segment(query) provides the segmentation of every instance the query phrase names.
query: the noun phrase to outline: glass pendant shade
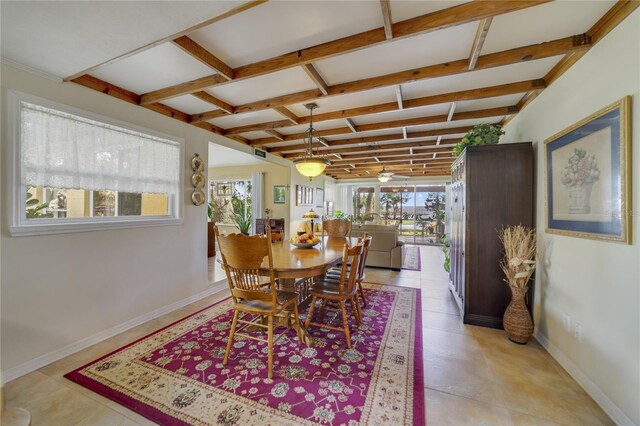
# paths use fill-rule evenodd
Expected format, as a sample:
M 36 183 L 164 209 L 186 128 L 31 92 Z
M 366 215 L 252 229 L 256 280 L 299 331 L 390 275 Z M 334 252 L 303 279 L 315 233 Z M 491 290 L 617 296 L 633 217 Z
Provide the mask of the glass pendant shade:
M 378 175 L 378 180 L 383 183 L 384 183 L 388 182 L 391 178 L 390 176 L 386 175 L 380 175 L 379 177 Z
M 326 167 L 329 163 L 329 161 L 325 159 L 316 157 L 303 157 L 293 161 L 297 169 L 303 176 L 310 177 L 314 177 L 319 175 L 323 173 Z

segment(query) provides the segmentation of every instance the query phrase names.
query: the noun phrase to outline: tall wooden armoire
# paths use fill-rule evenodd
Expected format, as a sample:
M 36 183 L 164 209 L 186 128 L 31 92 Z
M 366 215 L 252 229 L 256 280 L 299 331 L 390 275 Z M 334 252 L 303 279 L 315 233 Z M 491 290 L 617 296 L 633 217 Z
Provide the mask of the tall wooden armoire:
M 504 251 L 497 232 L 504 226 L 521 224 L 530 227 L 534 226 L 534 161 L 532 142 L 467 147 L 452 166 L 451 201 L 449 205 L 451 216 L 450 254 L 451 258 L 450 288 L 458 304 L 464 323 L 502 329 L 503 314 L 511 298 L 510 289 L 504 281 L 504 275 L 499 265 Z M 533 296 L 533 285 L 530 286 L 527 302 L 530 312 Z

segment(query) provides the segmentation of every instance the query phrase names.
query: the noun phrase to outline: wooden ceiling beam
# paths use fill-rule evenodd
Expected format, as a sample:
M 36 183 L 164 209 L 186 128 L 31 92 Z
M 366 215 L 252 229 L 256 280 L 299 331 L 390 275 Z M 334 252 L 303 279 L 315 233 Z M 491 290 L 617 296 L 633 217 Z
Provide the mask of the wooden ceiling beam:
M 249 140 L 241 136 L 237 135 L 226 136 L 224 129 L 207 122 L 190 123 L 190 115 L 169 106 L 159 103 L 154 104 L 143 107 L 180 121 L 190 124 L 216 134 L 222 135 L 245 145 L 249 144 Z M 137 104 L 139 99 L 139 95 L 89 75 L 83 75 L 71 81 L 77 84 L 81 85 L 133 104 Z
M 364 153 L 357 154 L 343 155 L 343 159 L 333 161 L 332 164 L 338 164 L 342 165 L 354 162 L 361 164 L 369 163 L 374 164 L 389 160 L 389 161 L 400 160 L 406 160 L 417 156 L 434 159 L 433 154 L 425 150 L 426 152 L 415 155 L 410 155 L 406 149 L 399 149 L 397 150 L 381 152 L 379 156 L 372 157 L 368 154 Z M 452 158 L 452 154 L 449 152 L 440 152 L 434 154 L 438 155 L 437 160 Z
M 444 169 L 435 169 L 431 171 L 410 172 L 406 173 L 402 173 L 403 176 L 414 177 L 446 177 L 450 176 L 450 171 L 449 167 Z M 371 174 L 367 174 L 366 172 L 360 173 L 353 173 L 338 173 L 330 174 L 330 176 L 338 180 L 345 180 L 368 179 L 374 179 L 378 176 Z M 397 184 L 405 180 L 401 178 L 391 178 L 393 179 L 386 184 L 389 185 Z
M 435 116 L 420 117 L 409 119 L 405 119 L 361 125 L 356 128 L 349 126 L 346 128 L 326 129 L 318 132 L 319 136 L 332 136 L 349 133 L 354 131 L 359 132 L 400 128 L 432 124 L 438 124 L 448 122 L 449 115 L 439 115 Z M 452 121 L 495 117 L 507 115 L 512 113 L 516 110 L 517 106 L 508 106 L 463 112 L 451 115 Z M 264 130 L 260 125 L 251 125 L 227 129 L 225 134 L 237 134 L 249 131 Z M 284 136 L 286 141 L 290 141 L 302 139 L 307 133 L 297 133 Z M 279 141 L 268 138 L 254 139 L 254 144 L 261 145 L 272 143 L 276 143 Z M 331 131 L 331 135 L 323 133 Z
M 518 1 L 485 0 L 469 2 L 393 24 L 394 40 L 464 24 L 478 20 L 535 6 L 550 1 L 546 0 Z M 379 28 L 328 42 L 236 68 L 233 71 L 234 81 L 255 77 L 310 63 L 366 48 L 388 41 L 385 35 L 384 28 Z M 143 95 L 144 103 L 161 101 L 172 97 L 179 96 L 208 88 L 214 86 L 229 83 L 225 78 L 216 82 L 206 81 L 208 77 L 165 88 Z
M 490 17 L 479 20 L 477 32 L 473 42 L 468 62 L 468 69 L 472 71 L 475 67 L 477 60 L 480 55 L 482 48 L 492 22 L 493 17 Z
M 322 93 L 324 95 L 328 95 L 328 86 L 327 84 L 312 63 L 302 64 L 303 69 L 318 88 Z
M 538 44 L 526 46 L 480 56 L 477 61 L 474 70 L 482 70 L 556 56 L 589 49 L 591 45 L 588 36 L 581 34 Z M 456 61 L 422 67 L 335 85 L 328 88 L 329 96 L 348 94 L 378 88 L 433 78 L 456 75 L 469 72 L 467 65 L 467 58 Z M 313 100 L 323 96 L 320 91 L 306 91 L 253 102 L 237 106 L 235 110 L 239 113 L 259 110 L 296 103 L 301 103 Z M 303 93 L 309 93 L 306 99 Z
M 545 81 L 542 79 L 537 79 L 499 85 L 466 90 L 435 95 L 407 100 L 403 100 L 403 108 L 406 109 L 458 101 L 482 99 L 512 94 L 523 93 L 536 89 L 545 87 Z M 339 119 L 349 118 L 398 110 L 398 104 L 394 102 L 365 106 L 319 114 L 314 114 L 314 122 L 318 122 Z M 302 117 L 294 124 L 308 124 L 309 117 Z M 271 121 L 273 128 L 279 128 L 281 121 Z
M 228 80 L 233 80 L 233 69 L 217 57 L 203 47 L 187 36 L 184 35 L 173 40 L 172 41 L 174 44 L 199 61 L 208 66 Z
M 421 167 L 426 164 L 429 165 L 451 165 L 456 158 L 438 160 L 434 160 L 429 156 L 430 159 L 423 158 L 421 159 L 412 157 L 404 160 L 386 160 L 380 163 L 364 163 L 357 164 L 353 170 L 378 170 L 382 168 L 382 165 L 390 170 L 393 170 L 406 167 L 410 165 L 420 165 Z M 328 171 L 341 170 L 345 168 L 345 164 L 337 164 L 326 167 Z M 413 164 L 409 164 L 410 161 L 413 161 Z
M 140 105 L 146 105 L 175 97 L 176 97 L 201 91 L 206 88 L 214 86 L 222 82 L 228 81 L 226 78 L 219 74 L 215 74 L 213 75 L 200 78 L 173 86 L 167 88 L 161 89 L 144 94 L 141 96 Z
M 380 0 L 381 11 L 383 17 L 384 27 L 383 25 L 386 40 L 391 40 L 393 37 L 393 25 L 391 12 L 390 1 L 388 0 Z
M 397 104 L 398 108 L 396 109 L 401 110 L 405 109 L 404 108 L 403 103 L 403 97 L 402 92 L 401 85 L 397 85 L 395 89 L 396 95 Z
M 356 127 L 354 123 L 350 118 L 346 118 L 345 121 L 350 130 L 354 133 L 358 132 L 358 128 Z
M 427 154 L 405 155 L 398 155 L 386 157 L 385 156 L 372 158 L 369 157 L 360 159 L 340 160 L 332 161 L 332 165 L 327 167 L 342 168 L 356 162 L 355 166 L 358 167 L 362 165 L 364 166 L 377 167 L 381 164 L 387 164 L 402 163 L 414 159 L 417 163 L 437 161 L 432 158 L 432 154 L 426 153 Z M 443 157 L 436 160 L 439 161 L 447 161 L 452 160 L 456 157 Z M 376 162 L 375 158 L 379 158 Z
M 345 148 L 332 148 L 328 150 L 319 151 L 321 154 L 332 155 L 337 153 L 340 154 L 344 154 L 367 153 L 372 156 L 382 156 L 380 154 L 386 150 L 391 151 L 399 149 L 407 149 L 411 147 L 423 147 L 435 149 L 429 152 L 451 152 L 452 147 L 443 147 L 433 148 L 434 146 L 433 141 L 423 141 L 421 142 L 414 142 L 367 146 L 349 146 Z M 284 158 L 296 158 L 303 154 L 298 152 L 299 153 L 284 154 Z M 348 159 L 351 157 L 344 157 Z
M 273 110 L 279 113 L 284 116 L 290 121 L 292 125 L 295 125 L 300 124 L 300 118 L 287 108 L 285 107 L 274 107 Z
M 216 110 L 208 111 L 203 113 L 195 114 L 191 115 L 191 122 L 195 123 L 198 122 L 225 116 L 229 115 L 227 112 L 220 109 L 214 109 Z M 195 93 L 201 93 L 200 91 Z
M 284 136 L 275 130 L 265 130 L 265 131 L 274 137 L 280 140 L 284 140 Z
M 618 0 L 583 36 L 592 46 L 596 44 L 628 16 L 640 6 L 640 1 L 636 0 Z M 567 53 L 562 60 L 551 69 L 545 77 L 546 88 L 558 79 L 580 59 L 587 51 L 576 51 L 578 52 Z M 541 93 L 544 88 L 526 93 L 519 102 L 520 109 L 524 108 L 529 104 Z M 514 114 L 503 119 L 500 124 L 505 127 L 515 116 Z
M 227 114 L 233 114 L 235 110 L 233 106 L 223 101 L 204 91 L 199 91 L 201 92 L 196 92 L 192 94 L 195 97 L 206 102 L 210 103 L 214 105 Z M 202 121 L 201 119 L 197 121 Z
M 473 125 L 455 128 L 431 130 L 427 131 L 416 132 L 409 134 L 409 138 L 405 140 L 401 134 L 381 135 L 364 137 L 350 138 L 333 141 L 328 141 L 329 147 L 350 146 L 368 144 L 374 144 L 395 141 L 401 141 L 410 142 L 416 139 L 441 136 L 448 136 L 458 134 L 463 134 L 472 129 Z M 295 145 L 269 147 L 270 152 L 279 152 L 302 151 L 306 148 L 304 144 L 297 144 Z M 255 144 L 255 139 L 251 144 Z M 455 139 L 446 139 L 450 141 Z M 460 140 L 454 140 L 457 142 Z M 319 149 L 323 149 L 321 146 Z

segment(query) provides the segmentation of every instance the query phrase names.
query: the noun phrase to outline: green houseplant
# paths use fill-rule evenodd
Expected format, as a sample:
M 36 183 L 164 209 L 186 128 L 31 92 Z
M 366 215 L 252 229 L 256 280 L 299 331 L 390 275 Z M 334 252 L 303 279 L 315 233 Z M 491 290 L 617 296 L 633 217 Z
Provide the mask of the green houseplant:
M 492 144 L 497 144 L 501 135 L 505 133 L 502 129 L 501 125 L 495 124 L 481 124 L 474 126 L 473 129 L 466 133 L 459 143 L 453 148 L 452 152 L 455 157 L 459 156 L 467 146 L 485 145 Z
M 251 206 L 250 202 L 247 204 L 246 198 L 234 194 L 231 199 L 231 203 L 232 207 L 231 217 L 233 221 L 236 225 L 242 234 L 248 235 L 251 228 L 252 221 Z

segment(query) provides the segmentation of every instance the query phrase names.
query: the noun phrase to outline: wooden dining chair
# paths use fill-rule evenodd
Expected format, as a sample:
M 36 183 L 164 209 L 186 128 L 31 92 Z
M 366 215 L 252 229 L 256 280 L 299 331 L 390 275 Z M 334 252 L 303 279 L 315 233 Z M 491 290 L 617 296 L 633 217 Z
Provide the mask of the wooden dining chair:
M 366 277 L 365 275 L 366 261 L 372 241 L 372 237 L 365 231 L 363 238 L 363 248 L 360 261 L 358 266 L 358 270 L 356 280 L 356 284 L 358 288 L 359 295 L 362 302 L 362 307 L 366 307 L 366 300 L 363 289 L 363 283 Z M 341 267 L 335 267 L 326 272 L 328 280 L 338 280 L 341 274 Z M 350 264 L 346 267 L 350 269 Z
M 361 317 L 358 299 L 358 295 L 356 282 L 358 267 L 360 261 L 363 248 L 362 240 L 356 245 L 350 248 L 348 244 L 345 244 L 343 250 L 341 274 L 339 280 L 322 279 L 315 282 L 311 287 L 309 291 L 312 296 L 312 300 L 306 320 L 305 327 L 307 328 L 312 324 L 321 328 L 329 329 L 344 332 L 348 348 L 351 348 L 351 341 L 346 308 L 346 303 L 349 302 L 359 325 Z M 318 299 L 328 302 L 337 302 L 339 308 L 335 309 L 323 306 L 324 309 L 341 312 L 342 317 L 342 328 L 323 323 L 317 322 L 312 322 L 313 312 Z M 351 263 L 351 268 L 348 268 L 348 263 Z
M 323 234 L 325 234 L 329 237 L 349 237 L 351 233 L 352 224 L 350 220 L 344 219 L 330 219 L 328 220 L 323 220 L 322 223 Z
M 241 234 L 220 235 L 216 226 L 216 235 L 233 302 L 234 314 L 223 363 L 227 364 L 234 337 L 238 336 L 268 343 L 268 377 L 272 379 L 273 357 L 273 345 L 291 329 L 291 321 L 296 330 L 298 339 L 302 344 L 302 336 L 297 305 L 298 294 L 294 292 L 281 291 L 276 289 L 270 233 L 268 227 L 266 235 L 260 235 L 248 236 Z M 274 340 L 274 320 L 276 316 L 289 318 L 287 329 Z M 252 335 L 238 333 L 248 327 L 259 327 L 267 330 L 268 335 L 266 340 Z M 269 277 L 260 274 L 260 268 L 266 256 L 268 260 Z M 244 320 L 247 316 L 255 316 L 252 320 Z M 238 322 L 243 324 L 240 329 L 236 329 Z M 266 316 L 268 325 L 263 324 Z

